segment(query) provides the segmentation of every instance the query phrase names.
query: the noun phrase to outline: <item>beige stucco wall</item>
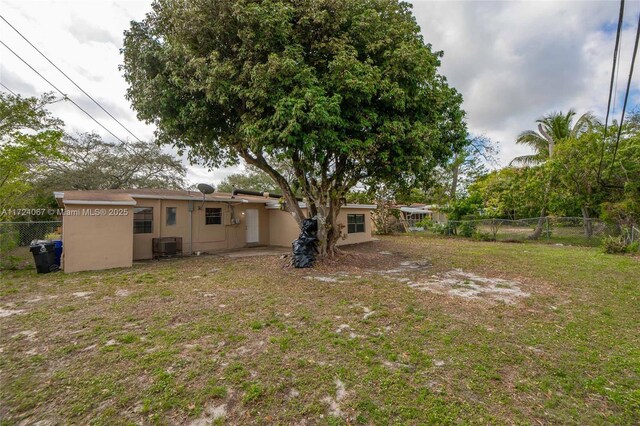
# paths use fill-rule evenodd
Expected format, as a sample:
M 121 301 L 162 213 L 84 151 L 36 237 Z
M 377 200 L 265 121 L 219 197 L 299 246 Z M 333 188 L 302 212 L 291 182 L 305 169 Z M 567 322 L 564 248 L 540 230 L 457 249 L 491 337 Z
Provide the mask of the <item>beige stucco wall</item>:
M 300 231 L 295 221 L 289 213 L 275 209 L 267 209 L 263 203 L 249 203 L 193 202 L 193 211 L 189 212 L 189 201 L 136 198 L 137 206 L 88 205 L 84 206 L 64 206 L 69 213 L 63 217 L 63 269 L 67 272 L 104 269 L 119 267 L 130 267 L 133 260 L 149 259 L 153 257 L 152 239 L 160 237 L 182 237 L 183 254 L 188 255 L 194 252 L 214 252 L 246 247 L 246 209 L 257 209 L 259 219 L 259 244 L 290 247 L 292 242 L 298 237 Z M 346 234 L 347 214 L 360 213 L 365 215 L 365 233 L 347 234 L 345 239 L 338 240 L 340 245 L 371 241 L 372 225 L 369 209 L 342 208 L 337 220 L 344 225 Z M 134 207 L 153 207 L 153 224 L 151 233 L 133 234 Z M 220 207 L 223 213 L 222 225 L 205 225 L 205 208 Z M 85 211 L 122 210 L 127 214 L 113 215 L 100 215 L 78 214 Z M 166 207 L 176 207 L 176 225 L 166 225 Z M 240 223 L 232 224 L 232 217 L 238 219 Z
M 257 244 L 262 245 L 268 245 L 269 243 L 270 233 L 269 210 L 266 209 L 264 204 L 257 204 L 247 203 L 235 207 L 236 217 L 240 219 L 241 224 L 229 227 L 229 249 L 238 248 L 246 246 L 246 210 L 250 209 L 254 209 L 258 211 L 258 236 L 259 240 Z
M 344 224 L 343 232 L 347 237 L 344 239 L 340 239 L 337 244 L 342 245 L 353 244 L 371 241 L 373 228 L 369 209 L 342 208 L 338 216 L 338 224 Z M 279 246 L 291 246 L 292 242 L 299 237 L 300 230 L 291 214 L 285 211 L 274 209 L 269 210 L 270 245 Z M 352 234 L 347 234 L 347 214 L 365 214 L 365 232 Z
M 153 207 L 153 232 L 145 234 L 133 234 L 134 247 L 133 260 L 151 259 L 153 255 L 152 239 L 162 237 L 182 237 L 183 254 L 187 255 L 198 251 L 203 252 L 213 252 L 246 247 L 246 224 L 244 212 L 250 208 L 258 210 L 259 222 L 259 244 L 264 245 L 269 244 L 269 215 L 263 204 L 207 202 L 197 201 L 193 202 L 193 211 L 189 213 L 189 200 L 166 200 L 137 198 L 137 207 Z M 205 217 L 206 208 L 222 208 L 222 224 L 205 224 Z M 176 207 L 176 225 L 166 225 L 166 207 Z M 240 220 L 240 224 L 232 224 L 232 217 Z M 191 234 L 188 230 L 191 215 Z
M 132 266 L 133 242 L 133 211 L 131 206 L 95 205 L 66 205 L 63 220 L 63 271 L 68 272 L 74 272 L 88 270 L 97 270 L 121 267 L 128 267 Z
M 300 229 L 292 215 L 288 212 L 276 209 L 268 209 L 269 215 L 270 241 L 268 245 L 276 246 L 291 247 L 292 242 L 297 239 L 300 233 Z
M 438 211 L 434 211 L 431 217 L 433 221 L 438 223 L 445 224 L 447 223 L 447 217 L 445 213 Z
M 345 239 L 340 239 L 337 244 L 338 245 L 356 244 L 371 241 L 373 229 L 371 217 L 369 209 L 362 209 L 342 208 L 338 215 L 338 223 L 344 225 L 343 232 L 346 237 Z M 350 234 L 347 233 L 347 214 L 364 214 L 365 222 L 365 232 Z

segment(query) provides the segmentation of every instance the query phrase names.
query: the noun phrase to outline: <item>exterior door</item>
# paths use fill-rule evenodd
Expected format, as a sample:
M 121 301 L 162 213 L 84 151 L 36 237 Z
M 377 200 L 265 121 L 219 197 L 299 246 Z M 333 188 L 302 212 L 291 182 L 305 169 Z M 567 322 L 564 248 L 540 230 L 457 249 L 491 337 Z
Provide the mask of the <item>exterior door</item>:
M 250 244 L 254 244 L 259 242 L 259 213 L 257 209 L 248 209 L 245 211 L 246 231 L 246 243 Z

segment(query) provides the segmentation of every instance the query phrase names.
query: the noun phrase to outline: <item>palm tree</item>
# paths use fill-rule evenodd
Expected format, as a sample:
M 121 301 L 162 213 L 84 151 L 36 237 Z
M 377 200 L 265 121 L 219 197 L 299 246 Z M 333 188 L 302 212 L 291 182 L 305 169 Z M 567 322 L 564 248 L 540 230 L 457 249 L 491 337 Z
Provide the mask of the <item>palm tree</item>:
M 593 114 L 588 112 L 579 117 L 577 121 L 573 124 L 573 119 L 576 113 L 572 108 L 565 114 L 558 112 L 553 112 L 537 120 L 538 126 L 538 132 L 531 130 L 521 132 L 515 143 L 529 146 L 534 150 L 534 154 L 521 156 L 514 158 L 509 165 L 517 164 L 528 166 L 541 164 L 553 156 L 553 152 L 555 145 L 566 139 L 573 139 L 590 130 L 597 121 Z
M 590 130 L 597 121 L 593 114 L 588 112 L 579 117 L 573 125 L 573 119 L 576 113 L 571 109 L 565 114 L 558 112 L 553 112 L 537 120 L 538 126 L 538 132 L 532 130 L 524 131 L 518 136 L 516 143 L 530 146 L 534 150 L 534 154 L 515 157 L 509 165 L 518 164 L 529 166 L 542 164 L 553 157 L 555 145 L 565 140 L 577 138 L 584 133 Z M 545 190 L 544 199 L 537 225 L 529 239 L 537 240 L 541 235 L 546 218 L 547 200 L 552 178 L 550 175 Z M 585 221 L 585 231 L 590 233 L 590 227 L 587 231 L 588 221 Z

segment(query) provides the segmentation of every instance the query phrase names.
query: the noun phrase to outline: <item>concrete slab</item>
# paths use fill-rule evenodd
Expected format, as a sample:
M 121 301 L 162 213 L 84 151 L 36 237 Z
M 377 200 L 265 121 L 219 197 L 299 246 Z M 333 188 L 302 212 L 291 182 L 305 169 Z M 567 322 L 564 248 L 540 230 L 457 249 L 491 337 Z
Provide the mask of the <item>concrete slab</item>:
M 243 258 L 247 257 L 268 256 L 279 256 L 291 253 L 291 249 L 284 247 L 262 246 L 264 247 L 255 247 L 245 248 L 229 252 L 220 253 L 220 255 L 231 258 Z

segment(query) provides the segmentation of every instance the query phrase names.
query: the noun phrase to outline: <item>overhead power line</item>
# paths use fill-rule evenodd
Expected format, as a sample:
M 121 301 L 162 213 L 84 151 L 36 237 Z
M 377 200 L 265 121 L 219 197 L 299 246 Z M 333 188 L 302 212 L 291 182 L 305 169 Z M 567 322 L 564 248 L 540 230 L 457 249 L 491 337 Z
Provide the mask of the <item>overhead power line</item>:
M 117 136 L 110 130 L 101 123 L 72 99 L 70 98 L 56 86 L 52 83 L 32 66 L 24 59 L 12 49 L 1 40 L 0 39 L 0 44 L 1 44 L 39 76 L 52 87 L 62 95 L 64 99 L 69 101 L 102 128 L 119 141 L 123 144 L 127 144 L 122 139 Z
M 144 142 L 139 138 L 106 109 L 88 93 L 54 63 L 41 51 L 25 36 L 7 20 L 4 16 L 0 15 L 0 18 L 16 32 L 21 37 L 35 50 L 57 70 L 73 84 L 77 88 L 92 101 L 103 111 L 139 142 Z
M 0 85 L 4 88 L 14 96 L 18 96 L 18 95 L 5 85 L 1 82 L 0 81 Z
M 615 162 L 620 140 L 625 113 L 631 85 L 634 70 L 634 66 L 636 59 L 640 37 L 640 12 L 638 15 L 638 22 L 635 41 L 630 68 L 628 80 L 625 94 L 621 118 L 619 123 L 615 146 L 612 160 L 609 171 L 609 177 L 614 163 Z
M 613 63 L 612 67 L 609 91 L 607 107 L 601 152 L 598 170 L 597 179 L 600 180 L 606 142 L 609 117 L 611 106 L 612 95 L 614 91 L 614 83 L 616 71 L 617 60 L 619 55 L 620 39 L 624 16 L 624 0 L 621 0 L 620 5 L 619 17 L 616 34 L 616 38 L 613 57 Z

